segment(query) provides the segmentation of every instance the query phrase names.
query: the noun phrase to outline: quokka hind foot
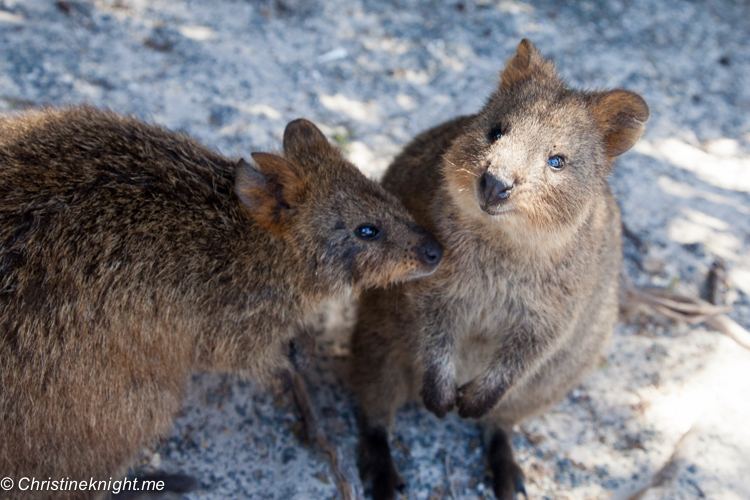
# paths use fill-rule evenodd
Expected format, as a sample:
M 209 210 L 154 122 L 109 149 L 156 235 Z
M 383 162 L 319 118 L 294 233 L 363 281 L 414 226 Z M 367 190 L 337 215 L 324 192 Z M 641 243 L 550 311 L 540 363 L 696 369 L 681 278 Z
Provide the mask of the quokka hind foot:
M 373 500 L 395 500 L 397 492 L 403 492 L 406 485 L 397 471 L 393 462 L 390 450 L 388 432 L 382 427 L 374 427 L 366 425 L 361 425 L 359 449 L 359 466 L 361 479 L 371 493 Z
M 516 500 L 519 492 L 525 497 L 527 496 L 524 483 L 524 476 L 522 471 L 515 459 L 509 435 L 501 429 L 497 428 L 494 433 L 488 446 L 486 452 L 488 465 L 492 478 L 493 489 L 498 500 Z

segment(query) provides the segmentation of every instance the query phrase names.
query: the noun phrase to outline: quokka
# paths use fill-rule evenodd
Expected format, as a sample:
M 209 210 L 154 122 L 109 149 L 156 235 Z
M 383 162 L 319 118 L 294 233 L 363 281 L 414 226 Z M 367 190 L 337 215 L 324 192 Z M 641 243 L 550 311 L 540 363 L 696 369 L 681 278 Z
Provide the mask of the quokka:
M 607 182 L 615 158 L 629 150 L 640 137 L 650 111 L 642 97 L 628 90 L 582 91 L 569 88 L 559 77 L 552 62 L 543 58 L 531 42 L 523 39 L 501 73 L 498 88 L 478 114 L 455 119 L 418 135 L 389 167 L 382 182 L 444 246 L 445 255 L 438 271 L 429 277 L 364 294 L 353 340 L 353 380 L 361 407 L 360 469 L 363 477 L 372 479 L 375 500 L 392 499 L 402 483 L 391 459 L 388 440 L 396 411 L 407 399 L 421 397 L 428 410 L 442 417 L 456 406 L 461 417 L 480 419 L 485 431 L 485 446 L 497 497 L 506 500 L 525 490 L 522 472 L 514 457 L 510 440 L 513 426 L 561 399 L 589 367 L 596 363 L 616 321 L 618 277 L 621 266 L 621 214 Z
M 184 135 L 89 107 L 62 110 L 42 110 L 0 120 L 0 463 L 0 471 L 17 482 L 22 477 L 80 480 L 120 478 L 137 451 L 170 430 L 187 377 L 200 369 L 233 372 L 257 381 L 269 381 L 290 368 L 290 340 L 324 299 L 431 274 L 441 259 L 442 247 L 416 222 L 394 196 L 363 176 L 311 122 L 296 119 L 285 128 L 282 155 L 254 153 L 254 163 L 222 157 Z M 100 498 L 105 492 L 73 491 L 22 492 L 17 489 L 5 493 L 5 498 Z

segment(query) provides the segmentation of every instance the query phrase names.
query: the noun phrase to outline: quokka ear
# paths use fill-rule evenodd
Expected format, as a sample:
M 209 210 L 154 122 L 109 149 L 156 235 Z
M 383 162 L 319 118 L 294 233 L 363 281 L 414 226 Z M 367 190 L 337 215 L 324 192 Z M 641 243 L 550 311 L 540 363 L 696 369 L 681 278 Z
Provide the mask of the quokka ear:
M 607 156 L 612 159 L 623 154 L 633 147 L 642 134 L 650 114 L 649 107 L 643 98 L 637 93 L 621 89 L 596 93 L 592 95 L 593 112 L 598 126 L 602 132 Z
M 323 133 L 310 121 L 303 119 L 298 119 L 289 123 L 285 128 L 283 140 L 283 148 L 285 156 L 292 158 L 297 158 L 319 154 L 325 151 L 333 150 L 333 146 L 329 142 Z
M 500 76 L 499 88 L 506 91 L 516 84 L 529 79 L 534 78 L 546 79 L 553 78 L 557 79 L 557 75 L 552 62 L 544 59 L 532 42 L 527 39 L 523 39 L 517 47 L 516 54 L 507 60 L 505 68 L 501 71 Z
M 235 191 L 240 199 L 251 211 L 256 221 L 260 224 L 277 232 L 282 231 L 284 224 L 303 200 L 307 182 L 296 167 L 282 157 L 273 154 L 261 153 L 253 153 L 252 157 L 258 166 L 258 170 L 254 168 L 242 158 L 238 162 L 235 175 Z

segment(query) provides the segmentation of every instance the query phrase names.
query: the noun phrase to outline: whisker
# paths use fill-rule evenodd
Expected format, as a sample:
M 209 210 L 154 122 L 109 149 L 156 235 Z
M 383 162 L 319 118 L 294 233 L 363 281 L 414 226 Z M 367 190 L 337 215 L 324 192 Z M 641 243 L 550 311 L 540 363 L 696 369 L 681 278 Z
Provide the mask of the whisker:
M 479 177 L 478 174 L 475 173 L 465 168 L 461 168 L 458 170 L 463 171 L 474 177 Z

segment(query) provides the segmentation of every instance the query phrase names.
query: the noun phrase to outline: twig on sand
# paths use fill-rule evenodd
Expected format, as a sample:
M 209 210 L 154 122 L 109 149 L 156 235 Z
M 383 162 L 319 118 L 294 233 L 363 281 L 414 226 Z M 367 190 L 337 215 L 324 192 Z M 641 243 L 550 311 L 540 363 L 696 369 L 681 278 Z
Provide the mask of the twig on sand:
M 347 500 L 359 500 L 363 498 L 362 486 L 356 471 L 356 466 L 340 451 L 339 447 L 330 445 L 324 432 L 319 424 L 320 416 L 317 408 L 310 398 L 304 377 L 299 373 L 293 373 L 293 390 L 296 401 L 302 415 L 303 422 L 310 445 L 320 449 L 328 458 L 335 476 L 340 498 Z
M 706 324 L 710 327 L 724 333 L 734 340 L 743 347 L 750 350 L 750 333 L 740 325 L 727 316 L 722 314 L 723 315 L 712 316 L 706 320 Z
M 623 287 L 627 294 L 639 301 L 653 307 L 666 316 L 676 320 L 694 324 L 702 322 L 711 316 L 731 311 L 731 307 L 713 305 L 699 298 L 693 298 L 684 296 L 665 290 L 636 287 L 626 278 Z
M 745 348 L 750 349 L 750 333 L 723 313 L 731 311 L 731 307 L 714 305 L 699 298 L 688 297 L 664 290 L 642 288 L 635 286 L 626 275 L 622 287 L 626 294 L 625 300 L 640 302 L 649 306 L 664 316 L 673 320 L 696 324 L 704 322 L 711 328 L 715 329 L 727 335 Z

